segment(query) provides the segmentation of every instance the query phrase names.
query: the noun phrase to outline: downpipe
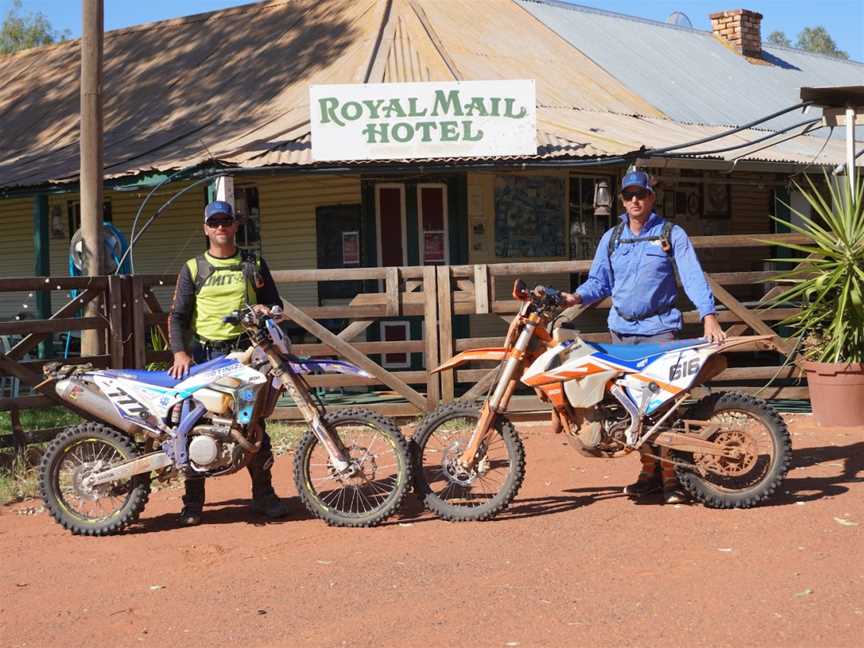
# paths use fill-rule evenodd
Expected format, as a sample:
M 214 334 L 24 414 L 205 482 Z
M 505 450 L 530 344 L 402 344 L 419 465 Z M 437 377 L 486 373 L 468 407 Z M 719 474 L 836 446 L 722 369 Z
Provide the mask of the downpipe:
M 626 394 L 620 386 L 616 384 L 609 391 L 624 408 L 630 416 L 630 424 L 625 432 L 625 438 L 628 445 L 633 446 L 637 440 L 637 436 L 641 423 L 641 414 L 640 410 Z

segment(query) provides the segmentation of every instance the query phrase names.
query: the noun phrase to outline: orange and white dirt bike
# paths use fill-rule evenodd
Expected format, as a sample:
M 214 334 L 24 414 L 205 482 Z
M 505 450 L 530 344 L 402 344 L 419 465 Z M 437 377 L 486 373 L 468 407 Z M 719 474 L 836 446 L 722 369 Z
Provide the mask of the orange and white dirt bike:
M 511 323 L 503 348 L 482 348 L 462 352 L 435 370 L 440 371 L 478 360 L 500 360 L 496 377 L 483 404 L 456 400 L 442 405 L 422 419 L 413 437 L 417 492 L 427 508 L 442 518 L 453 521 L 490 519 L 510 504 L 520 487 L 525 473 L 524 447 L 505 411 L 519 382 L 534 388 L 541 399 L 552 404 L 553 428 L 566 431 L 569 440 L 581 454 L 593 457 L 621 457 L 635 450 L 670 458 L 683 488 L 695 499 L 716 508 L 750 508 L 770 496 L 788 471 L 791 450 L 790 435 L 781 417 L 764 400 L 736 392 L 715 393 L 694 402 L 689 392 L 723 371 L 727 365 L 724 353 L 745 344 L 767 340 L 770 336 L 733 337 L 718 345 L 700 338 L 657 344 L 605 344 L 582 341 L 577 331 L 554 326 L 562 310 L 560 292 L 540 286 L 529 292 L 518 279 L 512 295 L 523 304 Z

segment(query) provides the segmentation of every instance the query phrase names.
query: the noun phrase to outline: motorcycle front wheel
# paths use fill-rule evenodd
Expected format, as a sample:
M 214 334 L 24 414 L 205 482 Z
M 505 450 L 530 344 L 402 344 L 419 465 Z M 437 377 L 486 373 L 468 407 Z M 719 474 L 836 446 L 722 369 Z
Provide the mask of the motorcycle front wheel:
M 146 505 L 150 490 L 150 474 L 136 475 L 129 479 L 95 486 L 87 486 L 87 477 L 94 472 L 105 470 L 116 464 L 135 458 L 140 453 L 132 440 L 122 433 L 108 426 L 92 422 L 86 422 L 62 432 L 49 445 L 40 463 L 39 474 L 40 493 L 49 512 L 58 523 L 75 535 L 102 536 L 116 533 L 136 520 Z
M 783 419 L 764 401 L 748 395 L 731 392 L 711 395 L 695 404 L 688 417 L 717 425 L 717 429 L 707 440 L 737 450 L 736 458 L 672 451 L 672 458 L 686 465 L 676 465 L 675 470 L 682 487 L 695 499 L 712 508 L 750 508 L 765 500 L 775 491 L 788 471 L 791 458 L 791 438 Z
M 350 408 L 326 414 L 323 418 L 325 424 L 338 438 L 352 466 L 348 471 L 340 471 L 334 466 L 326 449 L 311 430 L 307 431 L 299 443 L 294 459 L 294 472 L 295 484 L 302 502 L 311 513 L 332 526 L 353 527 L 370 527 L 379 524 L 398 509 L 411 482 L 411 464 L 407 443 L 396 425 L 389 419 L 362 408 Z
M 428 510 L 447 521 L 470 521 L 491 519 L 510 504 L 521 486 L 525 473 L 524 447 L 511 422 L 499 414 L 495 419 L 489 437 L 481 446 L 474 466 L 469 469 L 461 468 L 457 460 L 466 447 L 481 414 L 480 409 L 472 404 L 456 401 L 439 406 L 420 422 L 413 437 L 413 448 L 416 492 Z

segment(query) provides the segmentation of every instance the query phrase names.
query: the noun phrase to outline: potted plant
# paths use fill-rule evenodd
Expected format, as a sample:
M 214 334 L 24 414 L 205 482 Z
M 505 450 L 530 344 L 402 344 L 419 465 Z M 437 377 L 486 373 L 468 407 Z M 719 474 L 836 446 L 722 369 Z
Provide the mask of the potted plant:
M 864 211 L 862 203 L 863 186 L 857 181 L 854 194 L 847 178 L 832 178 L 825 174 L 825 187 L 820 191 L 808 177 L 808 190 L 795 185 L 813 209 L 812 217 L 789 207 L 802 220 L 800 225 L 778 218 L 774 220 L 811 239 L 808 244 L 778 243 L 774 244 L 805 254 L 805 258 L 773 260 L 783 263 L 793 263 L 797 266 L 783 272 L 777 280 L 782 284 L 791 284 L 770 301 L 772 306 L 794 303 L 800 306 L 800 311 L 780 323 L 791 326 L 802 338 L 802 358 L 798 363 L 806 372 L 814 415 L 818 424 L 830 426 L 864 426 Z

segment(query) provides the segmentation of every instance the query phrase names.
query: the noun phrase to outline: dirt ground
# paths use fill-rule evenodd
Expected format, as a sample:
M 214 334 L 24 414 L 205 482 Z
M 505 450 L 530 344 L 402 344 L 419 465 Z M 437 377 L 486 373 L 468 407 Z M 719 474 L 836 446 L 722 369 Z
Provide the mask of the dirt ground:
M 639 505 L 619 494 L 639 469 L 636 456 L 616 460 L 582 459 L 542 426 L 523 426 L 528 466 L 526 482 L 511 509 L 492 522 L 456 525 L 440 521 L 421 511 L 411 495 L 400 516 L 373 530 L 334 529 L 308 516 L 294 495 L 288 456 L 278 458 L 275 471 L 278 491 L 291 498 L 292 516 L 285 521 L 265 524 L 248 512 L 248 477 L 245 473 L 209 482 L 205 525 L 178 529 L 179 489 L 155 492 L 139 523 L 120 536 L 99 539 L 71 537 L 45 513 L 28 515 L 40 502 L 28 502 L 0 509 L 0 646 L 158 645 L 341 646 L 861 646 L 864 629 L 864 430 L 814 428 L 809 416 L 792 415 L 794 465 L 780 493 L 765 505 L 746 511 L 717 511 L 694 505 L 664 506 L 657 499 Z

